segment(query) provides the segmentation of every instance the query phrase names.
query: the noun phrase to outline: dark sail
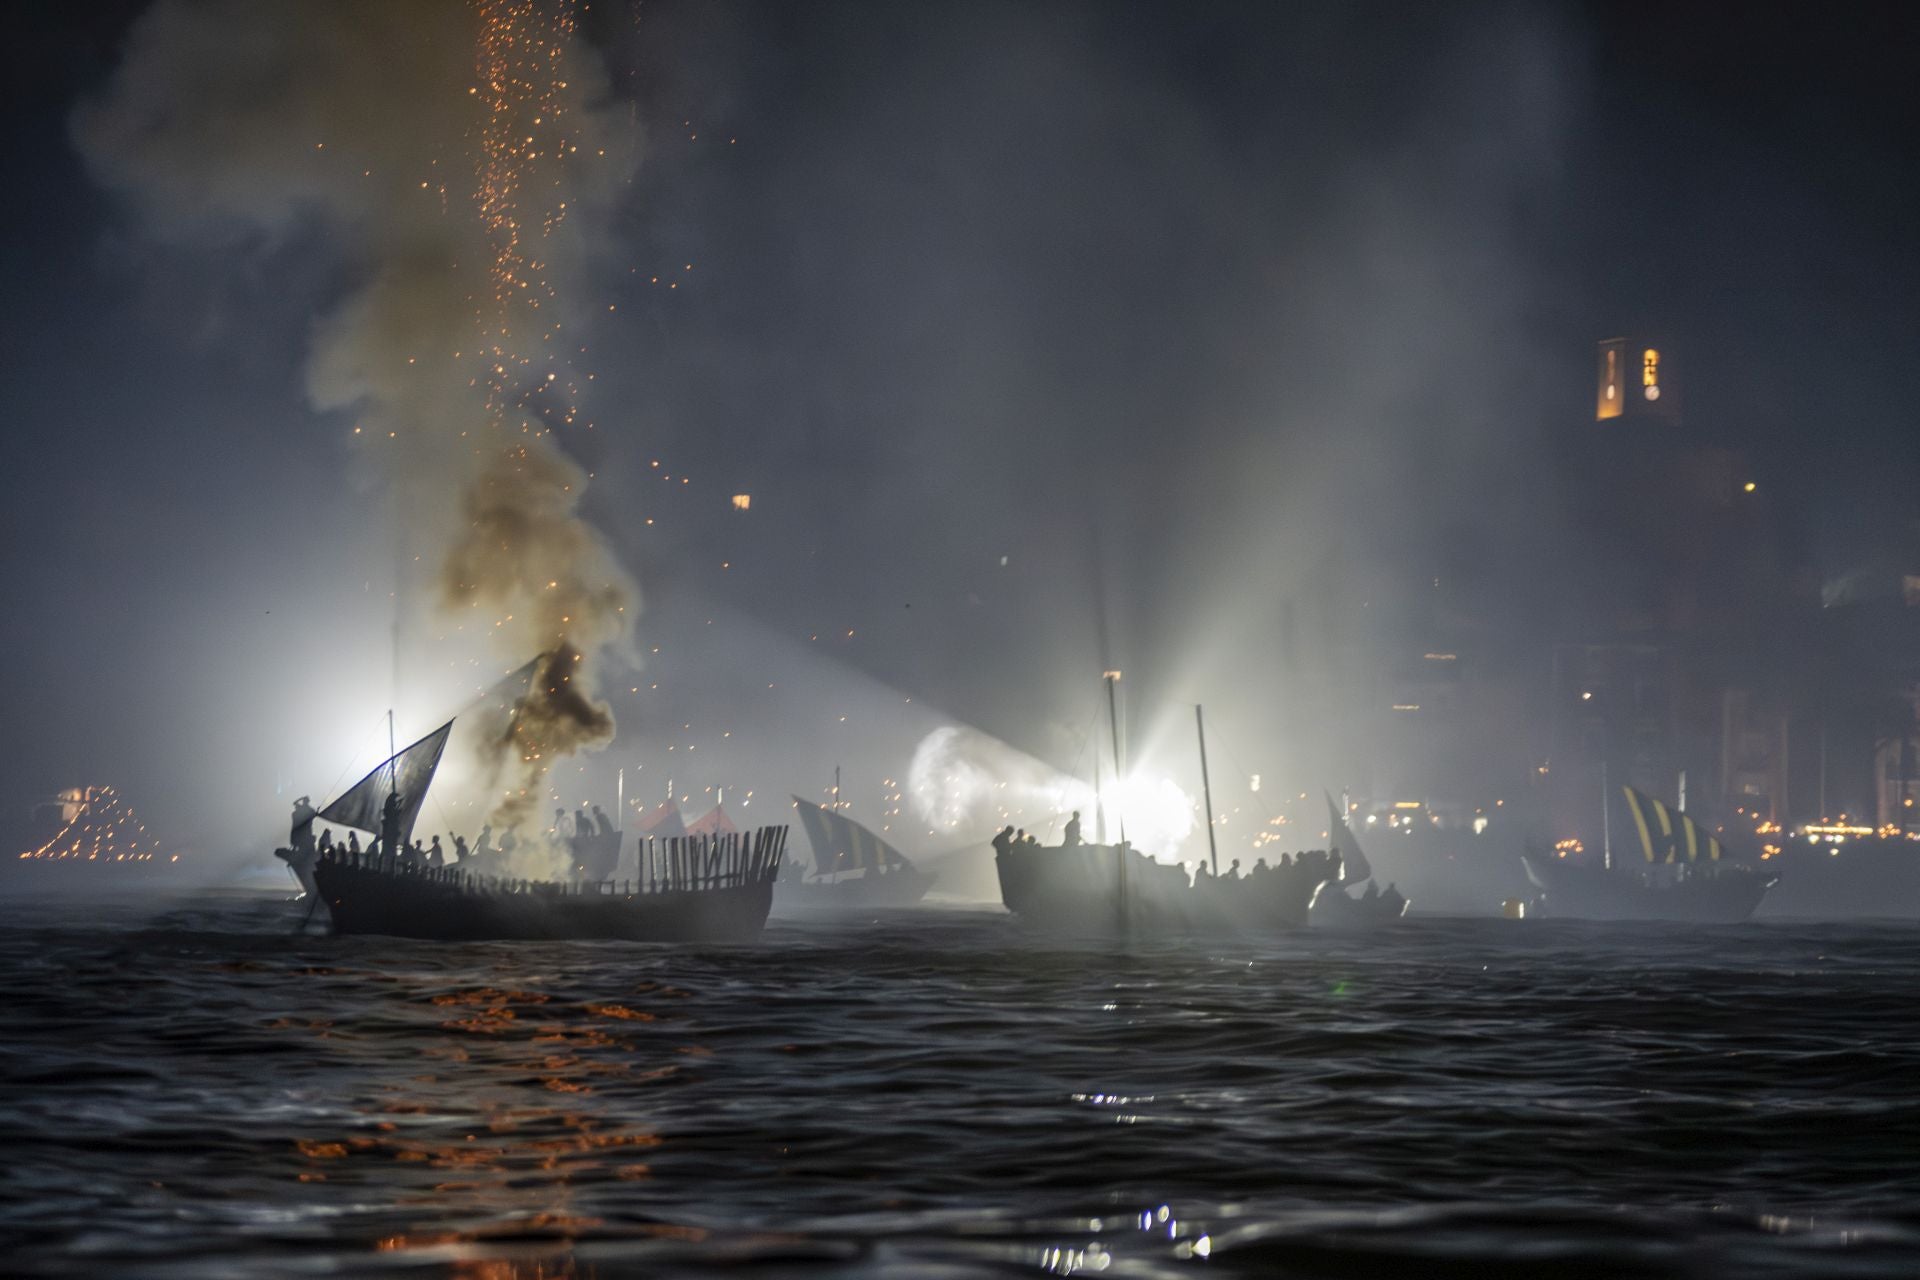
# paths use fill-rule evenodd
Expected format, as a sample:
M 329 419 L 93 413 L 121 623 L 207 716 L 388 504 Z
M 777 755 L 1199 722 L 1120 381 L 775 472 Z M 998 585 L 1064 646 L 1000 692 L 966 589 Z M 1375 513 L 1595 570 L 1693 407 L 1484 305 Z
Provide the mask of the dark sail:
M 864 826 L 840 814 L 795 796 L 794 803 L 814 851 L 816 874 L 821 876 L 854 870 L 873 871 L 884 865 L 890 868 L 909 864 L 902 854 Z
M 1342 880 L 1347 883 L 1357 883 L 1372 877 L 1372 868 L 1347 822 L 1346 818 L 1329 793 L 1324 793 L 1326 797 L 1329 815 L 1329 848 L 1340 854 L 1342 861 Z
M 389 794 L 398 794 L 400 805 L 400 834 L 402 842 L 407 841 L 448 739 L 453 721 L 443 726 L 392 756 L 325 808 L 319 815 L 324 822 L 374 833 L 380 832 L 382 812 Z

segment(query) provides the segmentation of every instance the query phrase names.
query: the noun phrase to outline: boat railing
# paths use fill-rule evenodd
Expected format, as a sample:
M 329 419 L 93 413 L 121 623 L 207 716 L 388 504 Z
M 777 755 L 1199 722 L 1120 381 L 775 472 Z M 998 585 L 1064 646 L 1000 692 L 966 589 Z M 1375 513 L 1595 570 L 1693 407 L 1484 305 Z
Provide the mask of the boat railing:
M 320 855 L 323 860 L 365 871 L 445 886 L 457 892 L 484 894 L 530 894 L 555 897 L 631 897 L 636 895 L 719 890 L 777 881 L 782 868 L 788 832 L 785 825 L 771 825 L 744 832 L 713 833 L 664 838 L 640 837 L 636 845 L 638 875 L 624 879 L 592 880 L 547 880 L 511 877 L 478 872 L 459 866 L 426 866 L 404 857 L 333 848 Z

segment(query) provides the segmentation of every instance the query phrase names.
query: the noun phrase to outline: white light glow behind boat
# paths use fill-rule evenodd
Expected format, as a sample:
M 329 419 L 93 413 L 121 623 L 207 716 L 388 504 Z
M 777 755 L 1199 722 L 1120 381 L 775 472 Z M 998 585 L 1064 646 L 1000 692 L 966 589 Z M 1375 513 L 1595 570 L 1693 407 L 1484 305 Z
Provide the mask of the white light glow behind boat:
M 1027 830 L 1043 844 L 1059 844 L 1070 813 L 1081 812 L 1083 839 L 1091 843 L 1099 834 L 1092 783 L 1064 773 L 977 730 L 947 725 L 925 736 L 917 747 L 906 779 L 914 813 L 931 831 L 984 842 L 994 831 L 1008 824 Z M 1139 768 L 1117 783 L 1107 782 L 1101 793 L 1108 840 L 1118 840 L 1122 824 L 1133 846 L 1158 858 L 1172 859 L 1199 826 L 1196 799 L 1166 775 Z

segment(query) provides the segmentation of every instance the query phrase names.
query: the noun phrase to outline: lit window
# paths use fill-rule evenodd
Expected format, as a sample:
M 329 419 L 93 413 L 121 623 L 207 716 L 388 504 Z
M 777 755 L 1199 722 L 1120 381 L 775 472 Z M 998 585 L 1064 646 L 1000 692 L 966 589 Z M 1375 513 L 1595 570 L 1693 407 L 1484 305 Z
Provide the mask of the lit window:
M 732 495 L 732 507 L 736 510 L 745 511 L 750 509 L 752 495 L 744 493 Z

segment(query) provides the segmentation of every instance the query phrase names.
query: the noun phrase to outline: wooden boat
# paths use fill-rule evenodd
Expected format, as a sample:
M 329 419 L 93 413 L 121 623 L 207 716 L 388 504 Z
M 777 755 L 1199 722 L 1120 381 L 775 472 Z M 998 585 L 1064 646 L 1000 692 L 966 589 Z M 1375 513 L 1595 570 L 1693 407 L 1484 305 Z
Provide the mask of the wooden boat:
M 922 900 L 937 877 L 918 868 L 900 851 L 866 827 L 843 814 L 796 796 L 793 802 L 814 853 L 814 873 L 810 879 L 790 874 L 778 887 L 776 905 L 782 910 L 838 911 L 911 906 Z
M 1158 862 L 1126 845 L 1084 845 L 1076 846 L 1016 846 L 995 850 L 1003 904 L 1024 921 L 1058 932 L 1083 935 L 1115 933 L 1210 935 L 1304 929 L 1315 896 L 1338 875 L 1337 861 L 1329 854 L 1302 853 L 1292 864 L 1270 867 L 1245 877 L 1198 876 L 1190 885 L 1185 869 Z
M 1329 820 L 1329 847 L 1339 856 L 1341 879 L 1326 886 L 1312 904 L 1311 922 L 1313 927 L 1348 932 L 1374 930 L 1399 922 L 1410 908 L 1410 901 L 1391 884 L 1383 894 L 1373 882 L 1372 866 L 1341 809 L 1326 792 Z
M 749 942 L 758 937 L 768 916 L 785 844 L 786 827 L 770 826 L 724 838 L 683 837 L 640 843 L 640 877 L 624 880 L 527 881 L 471 874 L 458 868 L 413 868 L 388 858 L 328 851 L 311 869 L 321 899 L 328 906 L 336 932 L 448 940 L 607 939 L 654 942 Z
M 1073 934 L 1186 934 L 1207 936 L 1305 929 L 1315 897 L 1341 874 L 1337 853 L 1307 852 L 1244 876 L 1217 876 L 1217 852 L 1191 883 L 1183 867 L 1159 863 L 1124 842 L 1117 844 L 1031 845 L 995 839 L 995 859 L 1004 906 L 1024 921 L 1054 932 Z M 1214 844 L 1209 782 L 1206 778 L 1204 727 L 1196 707 L 1210 847 Z M 1106 674 L 1110 720 L 1114 737 L 1115 777 L 1121 776 L 1113 691 L 1119 672 Z
M 1656 920 L 1707 923 L 1738 923 L 1749 919 L 1779 877 L 1737 864 L 1686 871 L 1670 880 L 1658 880 L 1632 868 L 1609 869 L 1537 854 L 1523 855 L 1523 864 L 1530 881 L 1542 891 L 1535 910 L 1541 915 L 1594 920 Z
M 1718 838 L 1698 826 L 1691 817 L 1629 786 L 1619 788 L 1641 847 L 1643 860 L 1615 865 L 1611 849 L 1611 823 L 1602 819 L 1608 833 L 1599 863 L 1561 854 L 1529 853 L 1521 859 L 1528 878 L 1541 892 L 1535 908 L 1542 915 L 1599 920 L 1654 920 L 1733 924 L 1749 919 L 1780 876 L 1728 858 Z
M 786 826 L 765 826 L 749 832 L 637 840 L 636 876 L 625 880 L 582 874 L 589 856 L 595 871 L 611 871 L 621 853 L 619 833 L 589 834 L 566 847 L 576 875 L 556 880 L 531 880 L 479 873 L 471 868 L 419 866 L 407 857 L 329 849 L 324 855 L 306 851 L 297 831 L 292 849 L 278 851 L 328 909 L 335 932 L 447 940 L 526 939 L 608 939 L 668 942 L 743 942 L 758 937 L 768 916 L 785 849 Z M 451 722 L 388 758 L 324 810 L 305 814 L 341 827 L 379 833 L 382 850 L 404 850 L 452 726 Z

